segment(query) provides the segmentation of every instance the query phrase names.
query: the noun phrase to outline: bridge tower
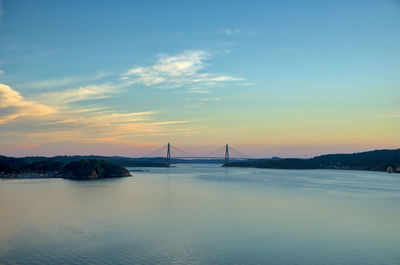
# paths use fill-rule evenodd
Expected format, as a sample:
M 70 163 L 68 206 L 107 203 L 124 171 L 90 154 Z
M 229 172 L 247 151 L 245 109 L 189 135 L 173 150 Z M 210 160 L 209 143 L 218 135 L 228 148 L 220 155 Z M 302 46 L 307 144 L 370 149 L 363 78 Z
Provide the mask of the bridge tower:
M 166 158 L 168 163 L 170 163 L 171 157 L 170 148 L 170 144 L 168 141 L 167 150 L 167 157 Z
M 228 144 L 226 144 L 225 153 L 225 163 L 229 163 L 229 148 Z

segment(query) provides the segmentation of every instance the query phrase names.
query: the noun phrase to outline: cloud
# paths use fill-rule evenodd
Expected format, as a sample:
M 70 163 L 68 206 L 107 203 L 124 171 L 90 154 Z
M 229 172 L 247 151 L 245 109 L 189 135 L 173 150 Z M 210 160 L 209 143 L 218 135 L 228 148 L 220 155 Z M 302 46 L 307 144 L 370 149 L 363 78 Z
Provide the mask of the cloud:
M 4 74 L 4 70 L 1 70 L 0 68 L 0 75 Z
M 192 87 L 190 88 L 189 89 L 189 93 L 196 94 L 208 94 L 212 92 L 210 90 L 198 87 Z
M 59 142 L 72 141 L 76 143 L 87 143 L 91 142 L 106 143 L 129 143 L 136 137 L 141 137 L 173 135 L 185 135 L 198 133 L 197 127 L 193 125 L 194 121 L 188 120 L 161 120 L 156 117 L 160 112 L 152 110 L 137 112 L 129 112 L 121 113 L 105 108 L 97 107 L 80 109 L 76 106 L 62 105 L 66 102 L 70 102 L 97 95 L 101 95 L 109 87 L 91 86 L 69 91 L 59 95 L 63 104 L 51 106 L 27 99 L 7 85 L 0 84 L 0 120 L 1 128 L 0 135 L 1 139 L 8 139 L 9 144 L 24 144 L 32 142 L 39 143 Z M 50 99 L 54 99 L 54 95 L 48 95 Z M 71 99 L 76 96 L 79 99 Z
M 210 54 L 201 50 L 196 50 L 192 51 L 186 51 L 180 54 L 173 56 L 162 55 L 153 66 L 139 66 L 131 69 L 121 75 L 121 79 L 131 84 L 139 83 L 148 86 L 154 86 L 162 88 L 173 88 L 185 86 L 190 86 L 194 85 L 199 86 L 210 86 L 217 83 L 222 83 L 239 81 L 244 79 L 225 75 L 203 72 L 206 66 L 206 61 L 212 58 Z
M 46 80 L 38 81 L 19 85 L 22 87 L 39 89 L 54 88 L 63 87 L 76 85 L 77 84 L 81 84 L 85 82 L 90 82 L 94 81 L 99 80 L 107 76 L 107 74 L 102 72 L 101 72 L 91 76 L 71 76 L 60 78 Z
M 219 101 L 222 99 L 218 98 L 202 98 L 199 100 L 204 101 Z
M 19 94 L 21 93 L 14 90 L 10 87 L 4 84 L 0 84 L 0 124 L 3 124 L 15 119 L 22 117 L 43 116 L 57 112 L 56 109 L 31 101 L 27 100 Z
M 218 33 L 227 36 L 229 40 L 229 38 L 237 37 L 241 36 L 242 37 L 250 37 L 255 35 L 255 31 L 253 30 L 249 30 L 237 28 L 222 28 L 218 30 Z
M 66 90 L 41 94 L 34 97 L 36 100 L 43 102 L 50 102 L 55 105 L 66 104 L 86 100 L 100 99 L 109 97 L 118 90 L 118 86 L 110 84 L 104 84 L 100 85 L 92 85 L 80 87 L 73 89 Z
M 112 83 L 105 83 L 101 81 L 97 84 L 86 85 L 85 82 L 101 79 L 105 75 L 99 74 L 88 79 L 81 77 L 69 77 L 47 80 L 25 84 L 30 88 L 51 88 L 69 86 L 76 83 L 84 84 L 74 88 L 36 94 L 29 97 L 23 97 L 19 92 L 4 84 L 0 84 L 0 138 L 7 143 L 24 145 L 32 143 L 40 144 L 64 142 L 85 143 L 129 143 L 138 139 L 145 140 L 149 137 L 179 135 L 192 135 L 204 132 L 204 128 L 196 120 L 162 119 L 158 110 L 145 110 L 132 112 L 126 111 L 121 113 L 109 107 L 104 107 L 93 104 L 73 104 L 82 101 L 101 99 L 111 97 L 133 84 L 139 84 L 161 88 L 173 88 L 186 87 L 188 94 L 202 96 L 191 102 L 192 108 L 208 102 L 219 101 L 221 98 L 211 97 L 202 97 L 211 93 L 211 87 L 235 83 L 240 84 L 243 79 L 238 77 L 207 71 L 208 62 L 211 58 L 211 54 L 201 50 L 187 51 L 173 56 L 161 55 L 153 65 L 147 66 L 137 66 L 120 75 L 121 79 Z
M 228 29 L 224 29 L 223 31 L 226 35 L 230 36 L 234 34 L 240 34 L 241 32 L 241 30 L 237 28 L 232 29 L 230 28 L 226 28 Z
M 108 98 L 121 91 L 122 88 L 135 84 L 143 84 L 147 86 L 153 86 L 164 89 L 185 87 L 189 93 L 196 94 L 207 94 L 211 93 L 210 87 L 220 86 L 229 83 L 242 84 L 236 83 L 245 79 L 222 74 L 218 74 L 205 72 L 206 62 L 211 58 L 211 54 L 201 50 L 191 50 L 173 56 L 161 55 L 154 65 L 150 66 L 139 66 L 131 69 L 122 74 L 120 80 L 112 83 L 103 83 L 91 85 L 85 85 L 75 88 L 36 94 L 30 98 L 36 102 L 40 102 L 55 106 L 65 106 L 75 102 Z M 79 76 L 69 77 L 40 81 L 19 85 L 30 88 L 53 88 L 67 86 L 77 83 L 83 83 L 101 79 L 107 74 L 99 73 L 97 75 L 86 77 Z

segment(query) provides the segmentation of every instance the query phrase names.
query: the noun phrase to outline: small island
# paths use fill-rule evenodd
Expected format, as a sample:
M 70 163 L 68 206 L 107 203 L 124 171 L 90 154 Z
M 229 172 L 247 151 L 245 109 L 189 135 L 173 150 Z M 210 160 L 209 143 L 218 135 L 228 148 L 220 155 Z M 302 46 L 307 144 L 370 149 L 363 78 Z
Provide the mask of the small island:
M 138 158 L 134 158 L 114 156 L 110 157 L 104 156 L 96 156 L 92 155 L 88 156 L 60 156 L 48 157 L 38 156 L 22 157 L 18 158 L 14 157 L 9 157 L 0 155 L 0 179 L 11 178 L 57 178 L 80 179 L 90 179 L 113 178 L 130 176 L 129 171 L 124 167 L 169 167 L 170 164 L 159 161 L 148 161 Z
M 106 178 L 114 178 L 127 177 L 131 176 L 128 170 L 123 167 L 119 165 L 110 163 L 103 160 L 90 159 L 81 160 L 72 162 L 64 166 L 61 173 L 60 177 L 69 179 L 78 180 L 86 180 Z

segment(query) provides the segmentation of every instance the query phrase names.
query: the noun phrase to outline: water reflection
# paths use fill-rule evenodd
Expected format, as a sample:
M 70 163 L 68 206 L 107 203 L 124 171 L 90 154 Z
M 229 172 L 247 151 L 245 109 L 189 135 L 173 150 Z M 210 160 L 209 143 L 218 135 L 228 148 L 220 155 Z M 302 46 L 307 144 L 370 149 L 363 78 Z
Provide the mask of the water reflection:
M 50 180 L 5 180 L 0 182 L 0 264 L 32 264 L 55 263 L 78 264 L 164 264 L 169 263 L 198 264 L 395 264 L 400 262 L 400 175 L 375 172 L 312 170 L 301 171 L 256 169 L 222 168 L 216 165 L 178 165 L 174 168 L 154 168 L 147 172 L 134 172 L 135 177 L 131 178 L 84 182 L 54 179 Z

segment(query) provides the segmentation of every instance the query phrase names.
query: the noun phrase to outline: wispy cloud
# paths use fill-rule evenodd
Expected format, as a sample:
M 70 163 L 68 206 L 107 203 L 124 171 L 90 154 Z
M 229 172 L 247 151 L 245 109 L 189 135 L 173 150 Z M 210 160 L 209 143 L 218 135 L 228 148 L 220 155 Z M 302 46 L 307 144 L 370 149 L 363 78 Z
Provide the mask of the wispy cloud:
M 189 89 L 189 93 L 196 94 L 207 94 L 211 93 L 211 91 L 207 89 L 199 87 L 192 87 L 190 88 Z
M 188 120 L 160 120 L 157 116 L 160 112 L 152 110 L 139 112 L 127 112 L 123 113 L 114 111 L 106 108 L 97 108 L 99 107 L 77 109 L 77 106 L 62 105 L 67 102 L 73 102 L 72 97 L 77 97 L 81 99 L 88 97 L 93 98 L 93 91 L 99 95 L 104 92 L 100 86 L 87 92 L 87 88 L 73 91 L 65 92 L 65 96 L 60 101 L 60 105 L 56 106 L 46 104 L 42 104 L 30 99 L 26 99 L 10 87 L 0 83 L 0 122 L 2 129 L 0 132 L 0 136 L 13 135 L 15 136 L 22 135 L 25 140 L 32 140 L 39 143 L 68 141 L 83 142 L 116 143 L 116 142 L 123 143 L 128 142 L 137 137 L 142 137 L 168 135 L 194 134 L 199 131 L 193 125 L 194 121 Z M 55 95 L 48 95 L 50 100 Z
M 234 82 L 243 80 L 244 79 L 227 75 L 205 72 L 204 71 L 206 67 L 206 61 L 210 59 L 212 55 L 202 50 L 195 50 L 193 51 L 186 51 L 180 54 L 173 56 L 162 55 L 153 66 L 139 66 L 131 69 L 121 75 L 121 79 L 131 84 L 139 83 L 148 86 L 154 86 L 162 88 L 173 88 L 185 86 L 190 86 L 194 85 L 199 86 L 209 86 L 218 83 Z
M 210 94 L 212 87 L 219 86 L 229 83 L 238 82 L 244 80 L 243 78 L 235 77 L 229 75 L 206 72 L 207 61 L 211 58 L 211 54 L 201 50 L 195 50 L 191 51 L 185 51 L 174 56 L 161 55 L 154 65 L 150 66 L 138 66 L 127 71 L 120 75 L 121 79 L 112 83 L 96 82 L 100 84 L 85 85 L 69 89 L 60 90 L 42 93 L 31 96 L 32 100 L 52 105 L 53 106 L 67 105 L 75 102 L 107 98 L 121 92 L 122 88 L 135 84 L 141 84 L 167 89 L 185 87 L 189 93 L 196 94 Z M 88 83 L 99 80 L 107 75 L 104 73 L 99 73 L 93 76 L 76 76 L 32 82 L 27 84 L 22 84 L 17 87 L 44 89 L 65 87 L 78 83 Z
M 241 30 L 237 28 L 226 28 L 228 29 L 224 29 L 223 31 L 226 35 L 230 36 L 236 34 L 240 34 L 241 32 Z
M 54 108 L 28 100 L 21 96 L 20 93 L 14 90 L 10 87 L 4 84 L 0 84 L 0 124 L 3 124 L 15 119 L 22 117 L 43 116 L 55 113 L 56 111 Z
M 205 97 L 207 98 L 203 98 L 199 99 L 202 101 L 219 101 L 222 99 L 218 98 L 209 98 Z
M 20 85 L 20 87 L 28 88 L 41 89 L 53 88 L 66 87 L 70 87 L 72 86 L 95 81 L 102 79 L 107 76 L 107 74 L 103 72 L 101 72 L 91 76 L 70 76 L 59 78 L 44 80 L 37 81 L 23 84 Z
M 209 101 L 219 101 L 222 99 L 220 98 L 215 97 L 213 98 L 208 97 L 198 98 L 193 98 L 187 97 L 189 98 L 185 98 L 184 101 L 204 101 L 202 102 Z
M 100 85 L 93 85 L 85 86 L 67 90 L 46 93 L 37 95 L 33 97 L 37 100 L 43 102 L 49 102 L 56 105 L 65 104 L 86 100 L 100 99 L 109 97 L 111 94 L 116 93 L 118 89 L 118 85 L 106 84 Z
M 0 75 L 4 74 L 4 70 L 1 70 L 0 68 Z
M 44 80 L 27 84 L 28 88 L 38 88 L 48 92 L 37 93 L 28 97 L 23 97 L 19 92 L 4 84 L 0 84 L 0 137 L 11 139 L 7 142 L 25 144 L 29 142 L 42 144 L 51 142 L 98 143 L 129 143 L 138 139 L 145 140 L 155 136 L 190 135 L 199 134 L 205 130 L 198 121 L 187 119 L 162 119 L 162 113 L 157 110 L 149 110 L 133 112 L 125 112 L 115 111 L 112 106 L 106 107 L 100 106 L 95 102 L 89 103 L 88 101 L 111 97 L 122 92 L 126 92 L 125 88 L 134 84 L 139 84 L 161 88 L 175 88 L 184 87 L 194 98 L 189 100 L 193 108 L 207 103 L 219 101 L 220 98 L 210 96 L 212 87 L 235 83 L 239 84 L 242 78 L 206 71 L 211 54 L 201 50 L 184 52 L 173 56 L 161 55 L 153 65 L 135 67 L 120 75 L 121 78 L 107 83 L 101 78 L 105 75 L 101 74 L 91 77 L 67 77 L 58 79 Z M 96 80 L 96 84 L 89 84 Z
M 186 98 L 182 101 L 188 104 L 184 104 L 184 107 L 187 108 L 199 108 L 203 106 L 206 103 L 218 102 L 221 101 L 221 98 L 217 97 L 188 97 Z

